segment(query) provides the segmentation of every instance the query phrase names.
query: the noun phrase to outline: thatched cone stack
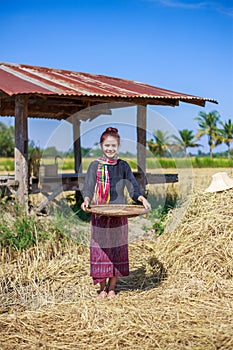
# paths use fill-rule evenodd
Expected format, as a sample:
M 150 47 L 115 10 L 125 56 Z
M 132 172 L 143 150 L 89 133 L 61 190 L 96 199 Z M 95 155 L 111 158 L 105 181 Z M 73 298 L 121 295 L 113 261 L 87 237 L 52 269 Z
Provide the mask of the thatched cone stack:
M 1 349 L 93 349 L 106 348 L 110 350 L 121 349 L 191 349 L 211 350 L 216 349 L 229 350 L 233 348 L 233 270 L 232 266 L 233 250 L 233 192 L 229 191 L 224 193 L 212 194 L 195 193 L 182 223 L 172 232 L 167 232 L 158 238 L 154 237 L 133 243 L 130 248 L 131 266 L 132 273 L 129 277 L 120 281 L 118 297 L 114 300 L 95 300 L 95 291 L 88 276 L 88 253 L 85 249 L 81 252 L 72 247 L 56 252 L 52 260 L 41 259 L 39 252 L 28 267 L 19 263 L 21 258 L 8 265 L 11 276 L 16 275 L 20 268 L 24 278 L 21 282 L 18 274 L 18 286 L 32 291 L 38 302 L 37 308 L 28 294 L 28 305 L 14 307 L 14 300 L 8 299 L 8 309 L 5 296 L 5 313 L 0 317 Z M 6 286 L 10 277 L 5 270 L 5 287 L 13 298 L 17 288 L 17 282 L 12 291 Z M 37 290 L 33 290 L 33 283 L 37 285 Z M 39 303 L 39 296 L 44 302 Z

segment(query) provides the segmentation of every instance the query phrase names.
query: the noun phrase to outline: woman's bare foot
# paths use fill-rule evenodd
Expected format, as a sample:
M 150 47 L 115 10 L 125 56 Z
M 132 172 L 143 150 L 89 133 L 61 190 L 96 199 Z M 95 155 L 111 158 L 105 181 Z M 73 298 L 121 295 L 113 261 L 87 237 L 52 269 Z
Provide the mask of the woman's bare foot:
M 107 297 L 107 293 L 106 290 L 102 290 L 102 292 L 101 290 L 97 297 L 99 299 L 106 298 Z
M 108 297 L 107 296 L 107 292 L 106 279 L 100 282 L 100 291 L 97 297 L 98 298 L 100 299 Z
M 107 295 L 107 297 L 112 299 L 115 298 L 116 298 L 116 294 L 114 290 L 110 290 Z

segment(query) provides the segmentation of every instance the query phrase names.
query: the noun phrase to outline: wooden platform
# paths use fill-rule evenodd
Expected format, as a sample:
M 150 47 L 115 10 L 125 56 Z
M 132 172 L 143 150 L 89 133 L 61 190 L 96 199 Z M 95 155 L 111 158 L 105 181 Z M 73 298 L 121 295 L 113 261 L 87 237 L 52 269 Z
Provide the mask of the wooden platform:
M 59 185 L 63 187 L 63 191 L 81 190 L 82 191 L 85 178 L 85 173 L 80 174 L 62 174 L 55 176 L 49 176 L 43 177 L 41 184 L 42 188 L 42 192 L 45 191 L 49 192 L 55 188 Z M 178 182 L 178 174 L 155 174 L 147 173 L 146 176 L 145 183 L 148 184 L 173 183 Z M 134 175 L 137 181 L 140 182 L 143 176 L 141 173 L 135 172 L 134 171 Z
M 11 194 L 15 194 L 18 187 L 18 183 L 15 179 L 14 175 L 8 175 L 4 176 L 0 176 L 0 198 L 2 198 L 5 196 L 10 196 Z
M 34 177 L 29 179 L 29 194 L 43 193 L 47 194 L 60 193 L 63 191 L 82 191 L 86 173 L 77 174 L 73 173 L 71 174 L 59 174 L 56 176 L 46 176 L 40 179 Z M 8 196 L 17 192 L 18 183 L 15 179 L 14 175 L 7 175 L 5 176 L 0 176 L 0 197 Z M 155 174 L 147 173 L 145 179 L 145 184 L 150 184 L 173 183 L 178 182 L 178 174 Z M 143 179 L 143 173 L 134 172 L 135 177 L 138 182 L 141 183 Z
M 76 189 L 82 190 L 83 185 L 85 177 L 85 173 L 79 174 L 72 173 L 70 174 L 59 174 L 55 176 L 46 176 L 42 178 L 39 185 L 39 178 L 33 177 L 29 179 L 29 193 L 36 193 L 40 192 L 39 187 L 43 190 L 50 191 L 59 184 L 63 186 L 63 191 L 78 190 Z M 178 181 L 178 174 L 156 174 L 146 173 L 146 184 L 174 183 Z M 19 183 L 15 179 L 14 175 L 4 175 L 0 177 L 0 188 L 8 187 L 10 189 L 16 189 Z M 142 174 L 134 171 L 134 175 L 137 181 L 140 181 Z

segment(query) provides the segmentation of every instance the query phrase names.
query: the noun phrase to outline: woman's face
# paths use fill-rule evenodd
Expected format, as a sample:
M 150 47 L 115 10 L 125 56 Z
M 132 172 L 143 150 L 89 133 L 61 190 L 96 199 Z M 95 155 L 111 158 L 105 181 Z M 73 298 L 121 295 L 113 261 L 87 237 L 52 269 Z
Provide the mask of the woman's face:
M 103 142 L 101 146 L 103 152 L 106 157 L 110 159 L 114 158 L 114 156 L 116 156 L 118 148 L 119 147 L 118 142 L 116 138 L 112 136 L 107 136 L 107 137 Z

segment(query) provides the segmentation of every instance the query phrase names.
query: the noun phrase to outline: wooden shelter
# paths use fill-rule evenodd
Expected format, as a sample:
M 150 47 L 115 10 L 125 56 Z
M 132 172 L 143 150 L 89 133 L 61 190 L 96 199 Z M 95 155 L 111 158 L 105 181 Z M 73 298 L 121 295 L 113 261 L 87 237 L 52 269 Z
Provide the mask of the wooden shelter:
M 17 194 L 20 204 L 25 205 L 28 201 L 28 117 L 45 119 L 50 118 L 58 120 L 66 120 L 75 114 L 78 118 L 72 119 L 74 134 L 75 166 L 75 173 L 80 168 L 81 159 L 80 120 L 92 119 L 102 114 L 111 114 L 104 104 L 113 102 L 126 103 L 132 103 L 137 105 L 137 136 L 138 147 L 137 158 L 140 165 L 140 171 L 143 175 L 146 171 L 146 105 L 179 106 L 179 101 L 198 105 L 203 107 L 207 101 L 217 103 L 215 100 L 167 90 L 139 82 L 112 77 L 65 70 L 9 63 L 0 63 L 0 116 L 15 116 L 15 180 L 18 184 Z M 91 113 L 86 112 L 88 107 L 97 106 Z M 77 113 L 84 109 L 85 113 Z

